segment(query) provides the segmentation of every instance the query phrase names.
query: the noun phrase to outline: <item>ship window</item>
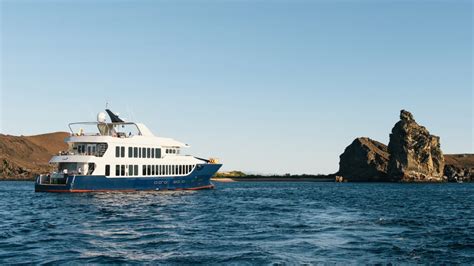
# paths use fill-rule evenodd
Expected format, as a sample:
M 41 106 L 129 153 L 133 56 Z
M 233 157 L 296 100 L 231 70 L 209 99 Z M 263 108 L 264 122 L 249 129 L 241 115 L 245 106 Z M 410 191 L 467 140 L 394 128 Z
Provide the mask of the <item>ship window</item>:
M 169 173 L 169 166 L 167 165 L 163 166 L 165 167 L 164 171 L 165 169 L 165 175 L 168 175 Z
M 134 153 L 133 157 L 136 158 L 138 157 L 138 151 L 137 147 L 134 147 L 133 149 L 133 153 Z
M 155 175 L 156 173 L 156 165 L 152 165 L 152 175 Z
M 138 165 L 134 165 L 134 175 L 138 175 Z
M 120 166 L 118 165 L 116 165 L 115 175 L 118 176 L 120 176 Z
M 151 158 L 155 158 L 155 151 L 152 147 L 151 152 Z
M 142 150 L 142 158 L 146 158 L 146 149 L 145 148 L 141 148 Z
M 151 175 L 151 167 L 149 164 L 147 167 L 147 175 Z
M 138 158 L 139 158 L 143 157 L 141 155 L 141 148 L 137 148 L 138 150 Z
M 144 165 L 142 165 L 142 175 L 145 176 L 146 174 L 146 166 Z
M 116 146 L 116 151 L 115 155 L 116 157 L 120 157 L 120 147 L 118 146 Z
M 128 158 L 131 158 L 133 154 L 133 151 L 132 153 L 133 148 L 132 147 L 128 147 Z
M 133 170 L 133 165 L 129 165 L 128 168 L 129 173 L 128 174 L 129 176 L 133 176 L 134 175 Z
M 151 156 L 150 152 L 150 148 L 147 148 L 147 158 L 150 158 L 150 154 Z
M 157 148 L 155 148 L 155 158 L 161 158 L 161 149 Z
M 125 165 L 121 165 L 121 176 L 125 176 Z
M 108 176 L 110 175 L 110 165 L 105 165 L 105 175 Z
M 121 157 L 125 157 L 125 147 L 122 146 L 121 149 Z

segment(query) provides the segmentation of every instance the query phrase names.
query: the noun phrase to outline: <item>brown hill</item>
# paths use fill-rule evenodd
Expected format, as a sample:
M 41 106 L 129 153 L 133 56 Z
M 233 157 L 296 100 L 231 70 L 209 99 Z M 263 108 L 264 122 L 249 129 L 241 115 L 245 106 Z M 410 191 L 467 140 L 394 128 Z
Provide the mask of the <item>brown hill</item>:
M 449 154 L 444 156 L 445 162 L 444 174 L 448 179 L 448 181 L 455 182 L 474 182 L 474 154 Z
M 448 165 L 452 165 L 463 168 L 474 168 L 474 154 L 446 154 L 445 157 L 445 163 Z
M 50 171 L 51 167 L 48 162 L 52 155 L 58 153 L 58 151 L 67 149 L 67 144 L 63 141 L 70 134 L 65 132 L 57 132 L 53 133 L 31 136 L 13 136 L 0 134 L 0 179 L 30 179 L 39 174 Z

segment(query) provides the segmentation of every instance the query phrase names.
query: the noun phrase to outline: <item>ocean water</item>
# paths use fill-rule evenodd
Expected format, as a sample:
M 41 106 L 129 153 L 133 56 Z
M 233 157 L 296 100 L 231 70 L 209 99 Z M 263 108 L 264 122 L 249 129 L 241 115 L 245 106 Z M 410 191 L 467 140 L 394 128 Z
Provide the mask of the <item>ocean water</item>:
M 474 263 L 474 184 L 407 184 L 321 183 L 217 183 L 214 190 L 166 192 L 63 194 L 33 193 L 33 182 L 0 182 L 0 264 L 11 263 L 139 263 L 150 262 L 154 264 L 232 264 L 369 263 Z

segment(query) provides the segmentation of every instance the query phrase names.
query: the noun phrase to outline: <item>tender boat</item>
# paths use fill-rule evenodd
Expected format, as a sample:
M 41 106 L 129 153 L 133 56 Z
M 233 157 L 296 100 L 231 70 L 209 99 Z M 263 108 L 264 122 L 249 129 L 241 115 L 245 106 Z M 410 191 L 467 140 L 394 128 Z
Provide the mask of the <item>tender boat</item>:
M 187 155 L 182 155 L 182 150 L 190 146 L 170 138 L 157 137 L 142 123 L 126 122 L 110 110 L 105 109 L 111 121 L 107 121 L 107 116 L 104 112 L 97 115 L 97 122 L 82 122 L 68 124 L 72 134 L 65 140 L 69 147 L 68 151 L 63 151 L 51 158 L 50 163 L 57 165 L 56 171 L 50 174 L 37 176 L 35 184 L 35 192 L 90 192 L 99 191 L 186 190 L 209 189 L 214 187 L 210 179 L 219 169 L 223 165 L 218 163 L 216 159 L 205 159 Z

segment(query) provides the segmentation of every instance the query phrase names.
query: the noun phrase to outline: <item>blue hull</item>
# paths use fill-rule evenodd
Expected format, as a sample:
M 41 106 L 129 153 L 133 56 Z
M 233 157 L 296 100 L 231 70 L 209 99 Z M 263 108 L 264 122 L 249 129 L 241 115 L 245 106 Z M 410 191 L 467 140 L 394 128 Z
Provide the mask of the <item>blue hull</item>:
M 69 176 L 64 184 L 41 184 L 41 178 L 37 178 L 35 185 L 35 192 L 88 192 L 111 191 L 145 191 L 154 190 L 158 191 L 165 190 L 186 190 L 209 189 L 214 187 L 210 179 L 219 169 L 223 165 L 219 164 L 201 164 L 192 172 L 186 176 L 148 177 L 116 177 L 94 176 Z

